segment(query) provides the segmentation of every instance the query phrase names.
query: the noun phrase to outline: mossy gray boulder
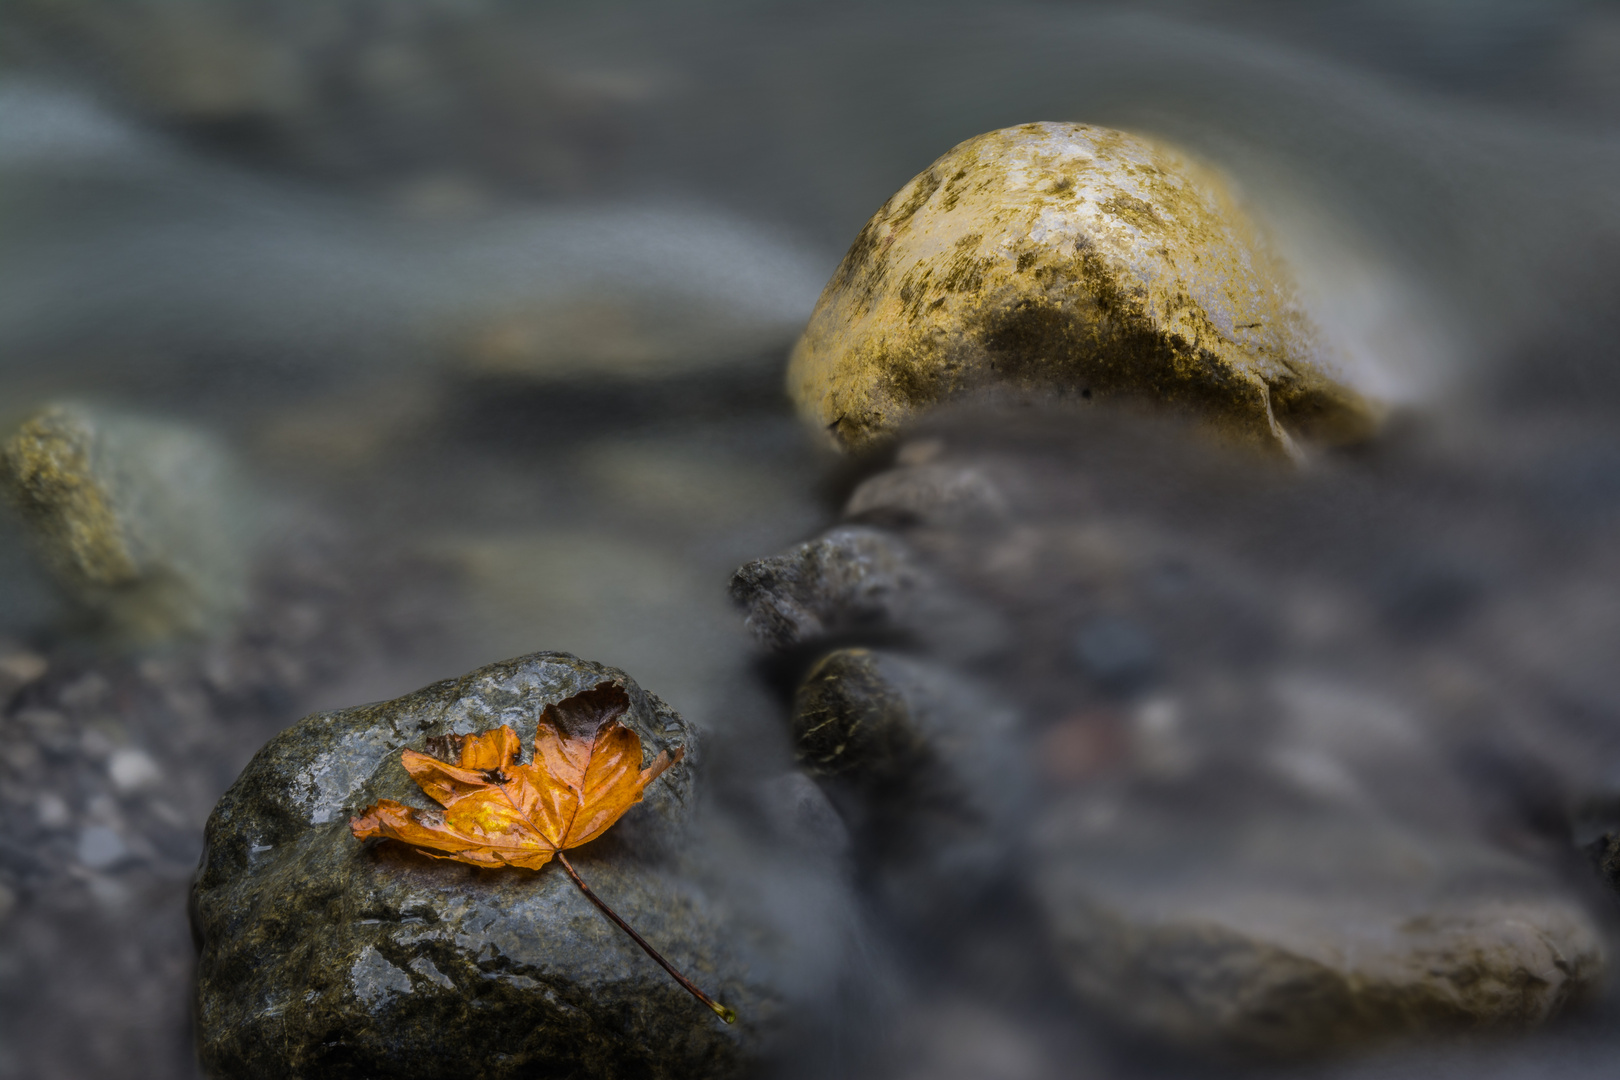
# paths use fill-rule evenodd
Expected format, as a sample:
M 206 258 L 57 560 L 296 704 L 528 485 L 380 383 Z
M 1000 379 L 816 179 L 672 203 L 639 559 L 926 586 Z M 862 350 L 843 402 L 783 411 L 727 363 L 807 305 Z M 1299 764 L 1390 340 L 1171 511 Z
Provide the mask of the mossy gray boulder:
M 682 853 L 692 818 L 701 748 L 686 721 L 622 672 L 561 653 L 537 653 L 443 681 L 396 700 L 307 717 L 266 745 L 222 799 L 208 823 L 204 858 L 193 889 L 193 923 L 200 945 L 196 1010 L 199 1055 L 208 1074 L 221 1078 L 350 1077 L 711 1077 L 733 1075 L 751 1062 L 780 998 L 758 980 L 770 965 L 751 952 L 749 925 L 685 869 Z M 679 968 L 743 1017 L 729 1028 L 689 995 L 586 900 L 560 868 L 494 871 L 431 859 L 395 843 L 363 844 L 350 835 L 349 817 L 382 797 L 429 805 L 399 764 L 402 747 L 422 748 L 428 738 L 511 725 L 528 749 L 543 707 L 605 681 L 621 686 L 632 702 L 622 721 L 640 736 L 645 761 L 666 749 L 687 752 L 608 833 L 571 854 L 582 878 Z
M 0 486 L 27 525 L 35 549 L 69 599 L 114 637 L 140 644 L 220 630 L 246 603 L 252 509 L 230 455 L 213 438 L 184 426 L 71 403 L 46 406 L 24 421 L 0 449 Z
M 893 433 L 915 414 L 945 401 L 986 393 L 1086 400 L 1123 399 L 1190 413 L 1237 440 L 1291 451 L 1299 438 L 1330 442 L 1360 439 L 1374 428 L 1378 410 L 1334 372 L 1330 354 L 1298 302 L 1290 275 L 1219 175 L 1158 141 L 1087 124 L 1031 123 L 987 133 L 956 146 L 899 190 L 865 225 L 823 293 L 789 363 L 788 386 L 802 414 L 844 447 L 856 448 Z

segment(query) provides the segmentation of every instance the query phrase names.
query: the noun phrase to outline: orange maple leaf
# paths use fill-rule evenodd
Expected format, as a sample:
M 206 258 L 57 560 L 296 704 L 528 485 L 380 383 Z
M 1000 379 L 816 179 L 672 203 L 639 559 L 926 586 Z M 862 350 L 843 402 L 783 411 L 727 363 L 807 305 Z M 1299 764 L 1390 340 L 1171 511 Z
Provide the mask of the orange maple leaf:
M 685 753 L 664 751 L 644 770 L 640 737 L 618 720 L 629 707 L 628 695 L 614 683 L 604 683 L 544 709 L 537 729 L 533 764 L 518 764 L 522 746 L 514 729 L 504 725 L 474 736 L 445 736 L 428 744 L 437 754 L 403 750 L 401 765 L 441 810 L 420 810 L 392 800 L 381 800 L 350 823 L 357 838 L 383 837 L 402 841 L 431 856 L 487 867 L 512 866 L 538 870 L 560 852 L 580 846 L 600 835 L 640 799 L 646 786 Z
M 356 839 L 386 838 L 406 843 L 425 855 L 486 867 L 515 867 L 539 870 L 555 857 L 582 892 L 685 987 L 730 1024 L 735 1018 L 732 1011 L 713 1001 L 671 965 L 586 885 L 563 852 L 596 839 L 640 799 L 647 785 L 684 756 L 684 748 L 662 752 L 645 768 L 640 768 L 642 749 L 638 735 L 619 720 L 630 704 L 622 687 L 607 681 L 544 709 L 537 727 L 533 763 L 520 765 L 521 743 L 515 730 L 505 725 L 474 735 L 429 739 L 429 754 L 404 749 L 401 760 L 406 771 L 442 809 L 420 809 L 392 800 L 381 800 L 350 821 Z

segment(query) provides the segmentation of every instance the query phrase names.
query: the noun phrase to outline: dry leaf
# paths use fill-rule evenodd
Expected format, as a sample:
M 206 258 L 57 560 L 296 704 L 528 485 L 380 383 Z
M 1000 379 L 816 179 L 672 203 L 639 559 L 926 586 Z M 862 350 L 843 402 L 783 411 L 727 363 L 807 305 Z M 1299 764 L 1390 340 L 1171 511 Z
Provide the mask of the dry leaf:
M 619 720 L 630 704 L 622 687 L 606 681 L 544 709 L 537 728 L 533 763 L 520 765 L 521 745 L 515 730 L 506 725 L 474 735 L 428 739 L 428 752 L 402 751 L 402 766 L 440 809 L 417 809 L 393 800 L 381 800 L 349 823 L 356 839 L 386 838 L 404 842 L 426 855 L 486 867 L 516 867 L 539 870 L 555 857 L 582 892 L 695 997 L 729 1024 L 736 1020 L 733 1011 L 712 1000 L 666 960 L 587 886 L 563 853 L 598 837 L 640 799 L 647 785 L 684 756 L 684 748 L 661 752 L 646 769 L 640 768 L 642 749 L 639 737 Z
M 600 835 L 641 798 L 646 785 L 683 756 L 683 750 L 662 753 L 645 769 L 641 769 L 641 739 L 618 719 L 630 706 L 624 690 L 611 683 L 605 683 L 545 709 L 537 729 L 533 764 L 519 765 L 521 746 L 516 732 L 507 725 L 473 736 L 450 736 L 430 741 L 429 748 L 441 756 L 404 750 L 401 762 L 408 773 L 443 810 L 420 810 L 392 800 L 381 800 L 350 823 L 356 838 L 386 837 L 407 843 L 428 855 L 487 867 L 510 866 L 539 870 L 559 851 L 575 848 Z

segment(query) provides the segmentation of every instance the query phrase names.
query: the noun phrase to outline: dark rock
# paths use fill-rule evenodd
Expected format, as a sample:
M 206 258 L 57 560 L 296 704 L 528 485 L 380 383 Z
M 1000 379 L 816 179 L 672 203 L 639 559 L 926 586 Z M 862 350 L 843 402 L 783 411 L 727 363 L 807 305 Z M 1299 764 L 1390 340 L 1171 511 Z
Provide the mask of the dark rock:
M 796 697 L 793 724 L 795 751 L 805 769 L 822 780 L 856 826 L 855 853 L 887 905 L 913 919 L 962 910 L 1007 870 L 1030 788 L 1016 711 L 981 684 L 930 663 L 863 648 L 847 648 L 830 653 L 811 669 Z
M 747 625 L 757 640 L 771 649 L 782 650 L 828 638 L 865 634 L 913 636 L 928 641 L 936 650 L 952 656 L 980 656 L 999 647 L 1005 632 L 997 613 L 967 601 L 925 568 L 904 542 L 889 532 L 866 526 L 846 525 L 834 529 L 783 554 L 750 562 L 735 572 L 730 588 L 733 599 L 748 611 Z
M 753 565 L 753 612 L 814 612 L 765 642 L 783 648 L 861 618 L 903 632 L 902 655 L 848 647 L 818 657 L 800 681 L 794 730 L 797 752 L 849 821 L 858 875 L 889 910 L 929 924 L 928 961 L 970 966 L 963 924 L 981 934 L 995 908 L 951 903 L 951 888 L 982 880 L 1027 936 L 1006 941 L 1056 966 L 1017 985 L 1059 984 L 1111 1027 L 1201 1052 L 1269 1056 L 1320 1053 L 1455 1030 L 1507 1031 L 1540 1025 L 1602 983 L 1603 934 L 1567 875 L 1570 843 L 1555 847 L 1570 793 L 1590 789 L 1612 760 L 1612 669 L 1602 643 L 1614 640 L 1608 547 L 1590 537 L 1577 571 L 1555 559 L 1532 518 L 1477 518 L 1438 464 L 1380 487 L 1351 470 L 1292 475 L 1211 451 L 1170 426 L 1026 410 L 940 415 L 911 429 L 889 470 L 860 484 L 860 548 L 850 550 L 847 525 L 794 552 Z M 1037 776 L 973 765 L 974 706 L 960 686 L 1024 719 L 999 734 L 1010 744 L 1028 739 Z M 996 515 L 939 512 L 942 477 L 995 476 L 1005 509 Z M 940 612 L 989 612 L 1003 646 L 994 652 L 957 652 Z M 871 602 L 862 556 L 900 551 L 906 586 Z M 1602 871 L 1615 865 L 1608 819 L 1578 837 Z M 1561 587 L 1506 591 L 1556 566 Z M 1026 808 L 1009 819 L 998 800 L 1009 786 L 1026 794 Z M 1512 770 L 1481 770 L 1485 746 Z
M 1147 631 L 1133 621 L 1115 616 L 1097 616 L 1083 624 L 1075 636 L 1074 648 L 1076 656 L 1087 674 L 1105 689 L 1127 691 L 1141 687 L 1151 680 L 1157 668 L 1159 659 L 1157 644 Z
M 1594 868 L 1603 882 L 1620 894 L 1620 834 L 1607 833 L 1586 845 L 1585 850 Z
M 220 803 L 209 823 L 205 856 L 193 892 L 194 924 L 201 943 L 197 997 L 198 1048 L 206 1069 L 218 1077 L 347 1076 L 724 1076 L 748 1063 L 772 999 L 747 948 L 748 934 L 675 863 L 694 804 L 694 776 L 702 754 L 689 725 L 621 672 L 559 653 L 540 653 L 487 667 L 389 702 L 308 717 L 267 744 Z M 611 832 L 573 855 L 583 877 L 678 967 L 745 1018 L 737 1028 L 726 1028 L 674 982 L 586 900 L 561 871 L 487 871 L 427 858 L 395 844 L 363 845 L 350 836 L 348 816 L 383 796 L 426 805 L 399 763 L 398 751 L 436 736 L 511 724 L 529 747 L 541 708 L 607 679 L 624 687 L 633 704 L 623 720 L 642 738 L 644 758 L 684 745 L 687 758 L 664 774 Z
M 748 562 L 735 573 L 729 589 L 734 600 L 747 609 L 747 627 L 767 647 L 783 649 L 833 634 L 905 623 L 912 609 L 931 589 L 934 580 L 916 562 L 903 543 L 887 532 L 867 527 L 843 527 L 780 555 Z

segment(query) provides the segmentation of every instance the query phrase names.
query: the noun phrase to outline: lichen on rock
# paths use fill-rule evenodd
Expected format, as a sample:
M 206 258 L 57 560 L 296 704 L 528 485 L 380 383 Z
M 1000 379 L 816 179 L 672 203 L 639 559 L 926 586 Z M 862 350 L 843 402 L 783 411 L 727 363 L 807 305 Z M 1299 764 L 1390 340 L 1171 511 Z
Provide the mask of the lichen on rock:
M 898 191 L 866 224 L 827 286 L 790 360 L 788 386 L 802 413 L 845 448 L 856 448 L 892 433 L 923 408 L 971 395 L 1029 395 L 1091 401 L 1122 399 L 1190 413 L 1237 440 L 1293 452 L 1299 439 L 1332 443 L 1359 439 L 1374 429 L 1378 408 L 1334 375 L 1329 354 L 1295 296 L 1289 274 L 1218 174 L 1155 140 L 1079 123 L 1031 123 L 988 133 L 959 144 Z

